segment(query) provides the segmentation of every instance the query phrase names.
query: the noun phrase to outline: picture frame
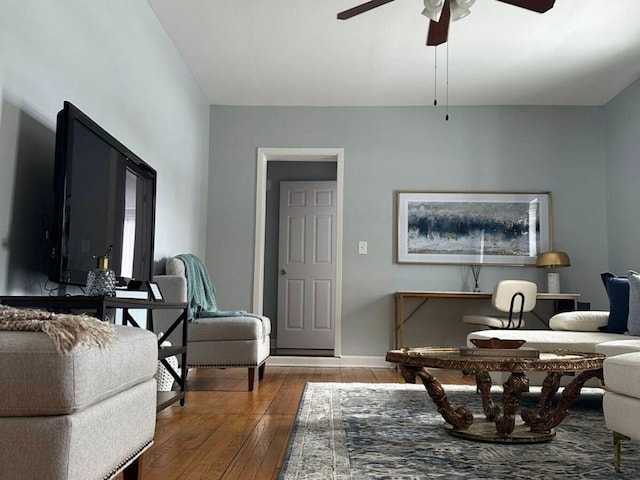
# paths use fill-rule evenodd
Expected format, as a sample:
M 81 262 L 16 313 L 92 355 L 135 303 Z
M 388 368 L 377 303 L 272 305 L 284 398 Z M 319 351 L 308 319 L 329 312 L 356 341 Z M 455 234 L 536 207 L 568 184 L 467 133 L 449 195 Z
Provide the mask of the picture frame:
M 537 254 L 552 249 L 551 202 L 551 192 L 397 192 L 397 263 L 408 263 L 535 266 Z
M 147 289 L 149 293 L 151 301 L 152 300 L 158 302 L 163 302 L 164 300 L 161 290 L 159 286 L 156 282 L 148 281 L 147 284 Z

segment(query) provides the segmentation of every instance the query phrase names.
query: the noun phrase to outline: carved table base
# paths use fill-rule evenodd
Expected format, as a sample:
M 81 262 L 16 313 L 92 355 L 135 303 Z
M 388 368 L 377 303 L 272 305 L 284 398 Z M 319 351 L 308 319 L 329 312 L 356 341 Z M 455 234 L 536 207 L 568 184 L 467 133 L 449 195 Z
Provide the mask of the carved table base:
M 491 379 L 488 373 L 483 371 L 476 373 L 477 388 L 482 398 L 483 410 L 486 420 L 475 420 L 471 411 L 465 406 L 453 407 L 449 402 L 442 386 L 424 367 L 400 364 L 400 370 L 407 383 L 415 383 L 416 378 L 420 378 L 431 398 L 437 406 L 439 412 L 447 423 L 444 427 L 450 434 L 467 439 L 503 443 L 532 443 L 547 442 L 555 437 L 555 428 L 565 418 L 572 403 L 577 399 L 584 384 L 589 378 L 598 377 L 602 382 L 602 369 L 598 368 L 581 372 L 564 390 L 555 409 L 551 403 L 560 385 L 561 372 L 549 372 L 543 384 L 539 402 L 534 409 L 523 409 L 522 416 L 524 422 L 516 421 L 517 410 L 520 406 L 522 393 L 529 391 L 529 382 L 525 372 L 513 372 L 503 386 L 502 407 L 494 404 L 491 398 Z
M 513 431 L 507 435 L 501 434 L 497 432 L 495 423 L 487 420 L 480 419 L 476 419 L 472 425 L 466 430 L 459 430 L 447 423 L 443 426 L 447 432 L 454 436 L 471 440 L 499 443 L 538 443 L 550 441 L 555 437 L 556 433 L 555 429 L 551 429 L 549 433 L 540 433 L 532 432 L 527 425 L 522 422 L 516 422 Z

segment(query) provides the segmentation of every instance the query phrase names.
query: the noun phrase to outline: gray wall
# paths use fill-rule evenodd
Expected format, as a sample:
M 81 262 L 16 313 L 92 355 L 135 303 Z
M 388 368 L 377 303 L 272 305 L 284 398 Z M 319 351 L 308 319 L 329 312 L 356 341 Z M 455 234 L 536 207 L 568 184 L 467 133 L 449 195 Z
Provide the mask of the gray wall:
M 0 293 L 46 293 L 43 275 L 44 229 L 51 219 L 53 160 L 55 140 L 56 115 L 66 99 L 72 102 L 158 171 L 158 185 L 155 254 L 156 260 L 184 251 L 205 255 L 209 122 L 209 106 L 146 0 L 114 0 L 107 2 L 72 0 L 45 2 L 37 0 L 0 0 L 0 174 Z
M 509 191 L 550 190 L 553 196 L 554 247 L 569 251 L 573 266 L 561 271 L 563 291 L 579 292 L 595 308 L 607 308 L 598 274 L 606 269 L 622 275 L 628 268 L 640 269 L 640 254 L 635 246 L 640 228 L 638 209 L 638 123 L 640 119 L 640 86 L 637 82 L 603 108 L 505 107 L 452 108 L 450 121 L 445 123 L 443 110 L 432 108 L 334 108 L 210 107 L 145 0 L 114 0 L 108 3 L 63 0 L 55 2 L 0 0 L 0 293 L 44 293 L 43 267 L 44 227 L 50 214 L 55 118 L 65 99 L 71 101 L 159 171 L 156 260 L 185 251 L 204 256 L 216 279 L 223 308 L 250 308 L 252 294 L 256 156 L 257 147 L 343 147 L 345 151 L 343 354 L 380 356 L 392 344 L 393 292 L 400 289 L 468 289 L 468 270 L 459 266 L 400 265 L 395 262 L 395 197 L 397 190 L 490 190 Z M 414 343 L 455 344 L 465 338 L 460 312 L 483 307 L 469 304 L 454 310 L 444 305 L 433 305 L 438 321 L 425 325 L 420 313 L 407 327 Z M 479 285 L 487 291 L 501 278 L 531 278 L 544 285 L 544 273 L 533 268 L 483 267 Z M 357 240 L 369 241 L 369 256 L 357 255 Z
M 640 249 L 639 245 L 640 233 L 640 80 L 636 81 L 605 106 L 607 185 L 607 207 L 609 262 L 611 271 L 619 275 L 626 275 L 629 269 L 640 271 Z
M 395 263 L 395 201 L 397 190 L 500 191 L 552 191 L 554 248 L 569 251 L 573 265 L 561 271 L 563 291 L 581 293 L 594 309 L 607 307 L 598 273 L 608 268 L 603 109 L 596 107 L 475 107 L 451 109 L 451 120 L 445 123 L 443 110 L 436 108 L 361 108 L 245 107 L 213 106 L 211 110 L 209 235 L 207 265 L 226 279 L 218 284 L 219 296 L 237 308 L 250 308 L 252 291 L 256 160 L 257 147 L 341 147 L 345 148 L 344 189 L 344 245 L 342 331 L 343 355 L 381 355 L 392 344 L 393 292 L 400 290 L 448 290 L 469 289 L 467 268 L 459 266 L 409 265 Z M 413 344 L 462 344 L 466 332 L 459 315 L 484 307 L 470 302 L 453 310 L 451 304 L 425 307 L 407 326 Z M 545 286 L 545 272 L 531 267 L 483 267 L 479 286 L 489 292 L 499 278 L 527 278 Z M 357 240 L 369 241 L 369 255 L 357 255 Z M 424 317 L 435 312 L 438 321 Z

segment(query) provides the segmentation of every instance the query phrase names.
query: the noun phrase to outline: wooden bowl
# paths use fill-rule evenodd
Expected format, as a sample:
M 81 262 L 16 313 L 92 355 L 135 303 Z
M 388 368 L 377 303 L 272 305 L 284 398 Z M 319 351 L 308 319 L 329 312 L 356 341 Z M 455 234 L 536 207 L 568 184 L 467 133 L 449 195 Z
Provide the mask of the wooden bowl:
M 490 339 L 470 339 L 471 343 L 478 348 L 503 349 L 517 349 L 526 343 L 526 340 L 505 340 L 494 337 Z

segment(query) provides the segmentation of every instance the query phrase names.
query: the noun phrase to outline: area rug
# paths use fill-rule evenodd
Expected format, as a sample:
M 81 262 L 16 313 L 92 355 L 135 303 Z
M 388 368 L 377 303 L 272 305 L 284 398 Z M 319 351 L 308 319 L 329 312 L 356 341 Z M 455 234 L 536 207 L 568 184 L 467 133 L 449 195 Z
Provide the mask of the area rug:
M 612 433 L 605 426 L 602 410 L 602 389 L 588 389 L 572 407 L 570 415 L 557 427 L 556 438 L 549 442 L 536 444 L 498 444 L 472 441 L 451 436 L 443 428 L 444 421 L 422 385 L 345 383 L 308 383 L 303 395 L 279 480 L 306 479 L 355 479 L 415 480 L 422 479 L 523 479 L 542 478 L 546 480 L 632 478 L 640 478 L 640 450 L 636 442 L 623 442 L 622 473 L 616 473 L 613 467 Z M 481 402 L 473 387 L 444 386 L 452 405 L 467 405 L 476 413 L 481 411 Z M 537 393 L 533 390 L 523 397 L 523 405 L 534 406 Z

